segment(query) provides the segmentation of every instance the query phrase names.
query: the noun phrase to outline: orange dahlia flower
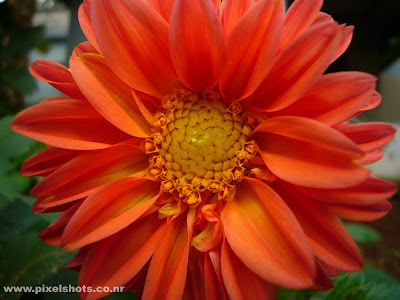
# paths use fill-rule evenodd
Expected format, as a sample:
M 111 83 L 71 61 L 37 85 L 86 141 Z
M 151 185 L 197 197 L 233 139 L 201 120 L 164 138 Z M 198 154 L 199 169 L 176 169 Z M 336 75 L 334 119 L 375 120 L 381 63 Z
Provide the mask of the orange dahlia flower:
M 380 96 L 375 90 L 376 77 L 361 72 L 342 72 L 323 75 L 329 65 L 345 51 L 351 41 L 353 26 L 338 25 L 329 15 L 320 12 L 322 0 L 296 0 L 285 14 L 282 0 L 201 0 L 86 0 L 79 9 L 80 24 L 89 41 L 77 46 L 70 59 L 70 70 L 57 63 L 41 60 L 32 64 L 31 71 L 34 76 L 51 84 L 67 96 L 48 99 L 21 112 L 12 123 L 13 130 L 48 144 L 48 149 L 29 158 L 22 166 L 22 175 L 46 177 L 31 191 L 37 198 L 33 209 L 35 213 L 61 212 L 61 216 L 39 235 L 45 241 L 71 250 L 82 248 L 67 267 L 80 270 L 79 284 L 94 288 L 120 286 L 138 290 L 144 299 L 273 299 L 279 286 L 295 289 L 328 289 L 333 286 L 328 276 L 336 276 L 338 271 L 355 271 L 363 266 L 358 248 L 338 218 L 360 221 L 373 221 L 385 215 L 392 208 L 388 200 L 396 190 L 394 183 L 372 176 L 364 166 L 381 159 L 383 146 L 391 140 L 395 131 L 391 126 L 381 123 L 352 124 L 347 121 L 354 116 L 379 104 Z M 86 293 L 80 295 L 86 299 L 97 299 L 109 292 Z

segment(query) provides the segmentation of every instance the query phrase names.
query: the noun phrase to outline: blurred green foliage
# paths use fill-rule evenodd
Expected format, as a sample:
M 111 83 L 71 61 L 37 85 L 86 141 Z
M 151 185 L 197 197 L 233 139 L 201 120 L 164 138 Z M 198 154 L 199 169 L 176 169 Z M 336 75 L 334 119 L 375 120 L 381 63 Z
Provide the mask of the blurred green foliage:
M 24 95 L 33 91 L 36 88 L 35 79 L 29 74 L 27 53 L 34 48 L 44 51 L 48 48 L 48 44 L 44 39 L 44 27 L 32 27 L 31 21 L 35 8 L 35 0 L 15 0 L 0 3 L 0 117 L 12 113 L 16 112 L 24 107 Z

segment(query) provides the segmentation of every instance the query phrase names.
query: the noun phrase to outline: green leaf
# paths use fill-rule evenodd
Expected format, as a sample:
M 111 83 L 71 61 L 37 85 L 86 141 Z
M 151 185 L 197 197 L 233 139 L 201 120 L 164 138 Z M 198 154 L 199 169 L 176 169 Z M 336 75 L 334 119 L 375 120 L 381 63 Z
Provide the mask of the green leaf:
M 361 243 L 375 242 L 380 240 L 381 238 L 380 234 L 374 229 L 370 227 L 363 224 L 344 222 L 344 225 L 351 235 L 356 242 Z
M 364 268 L 361 272 L 363 272 L 365 276 L 365 282 L 368 283 L 372 282 L 377 283 L 385 283 L 394 284 L 399 283 L 394 278 L 385 272 L 374 267 L 368 264 L 366 264 Z
M 59 247 L 48 245 L 36 237 L 36 232 L 31 231 L 23 235 L 19 235 L 5 244 L 0 250 L 0 285 L 5 286 L 33 286 L 41 284 L 46 277 L 57 272 L 73 255 L 66 252 Z M 22 295 L 4 294 L 5 298 L 12 299 L 18 298 Z
M 397 284 L 393 284 L 383 283 L 379 284 L 375 283 L 369 283 L 362 286 L 354 292 L 351 299 L 354 300 L 379 300 L 400 299 L 400 286 Z

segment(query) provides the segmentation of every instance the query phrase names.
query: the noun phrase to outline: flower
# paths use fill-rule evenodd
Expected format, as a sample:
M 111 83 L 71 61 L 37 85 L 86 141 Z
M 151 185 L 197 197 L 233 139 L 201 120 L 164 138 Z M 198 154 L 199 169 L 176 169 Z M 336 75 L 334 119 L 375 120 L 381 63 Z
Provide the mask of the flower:
M 79 20 L 88 40 L 75 48 L 70 60 L 70 70 L 55 62 L 37 60 L 30 68 L 34 76 L 51 84 L 67 96 L 48 99 L 21 112 L 12 123 L 13 130 L 48 144 L 48 149 L 29 158 L 22 166 L 22 175 L 46 177 L 30 192 L 37 197 L 33 209 L 35 213 L 61 211 L 61 216 L 39 235 L 45 242 L 61 246 L 68 250 L 81 249 L 67 267 L 80 270 L 79 284 L 94 288 L 124 286 L 128 289 L 137 289 L 145 299 L 225 299 L 273 299 L 278 287 L 328 289 L 333 286 L 328 276 L 335 276 L 340 271 L 355 271 L 363 266 L 358 248 L 338 218 L 360 221 L 373 221 L 385 215 L 392 208 L 388 200 L 396 190 L 394 183 L 372 176 L 364 166 L 381 159 L 383 146 L 394 137 L 394 128 L 384 123 L 351 124 L 348 119 L 379 104 L 380 96 L 375 90 L 376 77 L 358 72 L 324 73 L 329 65 L 345 51 L 351 41 L 353 26 L 338 25 L 328 14 L 320 12 L 322 0 L 296 0 L 284 15 L 283 0 L 224 0 L 220 6 L 219 0 L 87 0 L 80 7 Z M 112 291 L 84 292 L 80 295 L 86 299 L 96 299 Z

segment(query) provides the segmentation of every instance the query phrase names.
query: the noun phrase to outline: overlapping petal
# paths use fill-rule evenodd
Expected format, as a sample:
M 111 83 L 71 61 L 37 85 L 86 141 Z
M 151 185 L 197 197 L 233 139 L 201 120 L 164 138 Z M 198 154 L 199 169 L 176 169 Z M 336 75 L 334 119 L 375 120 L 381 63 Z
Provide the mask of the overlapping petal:
M 225 30 L 226 36 L 229 37 L 233 29 L 242 17 L 246 12 L 255 2 L 255 0 L 246 0 L 242 1 L 228 0 L 224 0 L 223 3 L 224 7 L 223 8 L 221 17 L 221 21 Z
M 113 66 L 113 71 L 126 83 L 131 87 L 140 91 L 156 96 L 161 97 L 171 91 L 172 83 L 176 78 L 169 53 L 168 24 L 162 17 L 145 2 L 140 0 L 127 1 L 123 0 L 102 0 L 100 1 L 93 1 L 90 5 L 90 19 L 94 28 L 94 32 L 102 53 L 110 66 Z
M 149 5 L 151 5 L 169 24 L 172 11 L 173 7 L 175 2 L 175 0 L 148 0 Z
M 280 50 L 284 48 L 295 38 L 309 27 L 314 21 L 322 6 L 323 0 L 295 0 L 290 6 L 288 10 L 285 15 L 284 25 L 279 47 Z
M 296 219 L 284 202 L 270 187 L 256 179 L 245 179 L 237 191 L 234 200 L 227 203 L 223 218 L 224 231 L 228 242 L 233 251 L 248 268 L 263 279 L 277 285 L 292 288 L 303 288 L 312 286 L 316 273 L 314 259 L 305 235 Z
M 93 244 L 87 255 L 80 273 L 79 282 L 80 287 L 84 285 L 93 287 L 93 289 L 106 286 L 111 288 L 124 285 L 139 273 L 154 252 L 162 237 L 166 226 L 166 220 L 160 220 L 155 213 L 136 221 L 124 229 L 109 237 Z M 96 293 L 81 293 L 82 299 L 97 299 L 111 293 L 112 288 L 110 292 Z
M 78 155 L 81 151 L 56 148 L 49 148 L 51 149 L 44 150 L 34 155 L 29 158 L 22 164 L 21 168 L 20 173 L 25 176 L 46 176 L 51 172 L 57 169 Z
M 78 12 L 78 18 L 80 25 L 80 26 L 86 37 L 90 43 L 97 51 L 97 52 L 101 53 L 101 50 L 96 39 L 94 31 L 88 14 L 91 13 L 87 11 L 92 0 L 89 1 L 86 1 L 86 3 L 80 5 Z
M 369 103 L 374 92 L 375 87 L 376 77 L 369 74 L 358 72 L 340 72 L 323 75 L 316 83 L 305 95 L 291 105 L 271 114 L 274 116 L 300 116 L 310 118 L 319 121 L 328 125 L 333 125 L 347 120 L 357 113 L 368 103 Z
M 300 193 L 294 187 L 287 184 L 279 183 L 275 183 L 274 188 L 284 200 L 296 217 L 305 233 L 316 257 L 326 264 L 334 266 L 345 271 L 354 271 L 362 268 L 362 259 L 357 246 L 352 238 L 338 218 L 331 212 L 320 202 L 311 200 Z
M 127 144 L 123 145 L 118 145 L 105 149 L 89 152 L 91 153 L 83 153 L 71 160 L 55 171 L 43 180 L 31 190 L 31 194 L 40 196 L 34 206 L 34 211 L 59 205 L 90 195 L 94 190 L 111 181 L 128 176 L 143 174 L 148 165 L 148 157 L 138 146 Z
M 159 186 L 158 182 L 149 180 L 144 178 L 132 178 L 127 177 L 114 181 L 98 190 L 90 195 L 79 208 L 70 221 L 65 229 L 62 239 L 62 246 L 70 250 L 78 248 L 105 238 L 117 232 L 126 227 L 142 216 L 154 203 L 159 197 Z
M 141 113 L 133 98 L 131 90 L 126 84 L 119 79 L 107 65 L 105 60 L 101 55 L 95 54 L 84 54 L 79 57 L 71 57 L 70 61 L 71 71 L 80 88 L 87 98 L 90 103 L 110 122 L 123 131 L 133 136 L 142 137 L 147 137 L 151 135 L 150 126 Z
M 229 99 L 241 99 L 247 97 L 253 93 L 265 78 L 274 64 L 283 24 L 283 1 L 267 0 L 260 0 L 249 9 L 232 29 L 228 37 L 228 54 L 226 67 L 220 81 L 220 88 L 223 95 Z M 230 7 L 229 3 L 227 3 L 224 12 Z
M 192 235 L 194 215 L 194 211 L 190 210 L 187 215 L 183 214 L 171 221 L 164 233 L 164 237 L 155 252 L 152 258 L 146 280 L 146 284 L 143 293 L 143 300 L 164 299 L 179 299 L 183 292 L 186 278 L 190 243 Z
M 390 198 L 395 194 L 397 186 L 393 182 L 372 176 L 369 177 L 369 178 L 358 185 L 346 188 L 338 189 L 316 189 L 301 187 L 297 187 L 298 190 L 309 198 L 318 201 L 329 204 L 338 205 L 347 205 L 366 206 L 378 203 Z
M 58 98 L 50 101 L 44 101 L 28 108 L 17 115 L 13 121 L 11 126 L 14 131 L 35 139 L 52 146 L 62 148 L 78 150 L 88 150 L 105 148 L 128 139 L 130 136 L 115 127 L 107 121 L 86 101 L 67 98 Z
M 268 119 L 259 125 L 254 131 L 254 136 L 256 140 L 261 154 L 267 166 L 275 175 L 288 182 L 302 186 L 320 188 L 343 188 L 359 184 L 367 178 L 369 171 L 353 161 L 362 157 L 363 153 L 357 145 L 341 133 L 316 121 L 301 117 L 283 116 Z
M 275 299 L 277 287 L 263 280 L 244 265 L 238 257 L 234 253 L 225 239 L 222 246 L 222 258 L 221 256 L 222 271 L 225 285 L 227 289 L 230 299 L 239 299 L 243 300 L 248 299 Z
M 212 89 L 217 83 L 226 61 L 227 44 L 223 28 L 213 4 L 210 0 L 194 0 L 190 1 L 182 0 L 176 0 L 171 18 L 170 29 L 170 46 L 172 61 L 179 78 L 185 86 L 195 91 L 202 91 Z
M 333 213 L 342 218 L 353 221 L 368 222 L 376 221 L 384 216 L 391 210 L 392 206 L 389 201 L 383 201 L 378 203 L 370 205 L 359 205 L 361 206 L 353 205 L 338 205 L 328 204 L 327 206 Z
M 47 60 L 37 60 L 31 64 L 29 69 L 32 75 L 39 80 L 44 81 L 50 84 L 64 94 L 73 98 L 82 100 L 86 99 L 80 90 L 77 84 L 72 76 L 70 72 L 66 67 L 59 63 Z
M 271 71 L 254 94 L 253 103 L 256 107 L 265 111 L 276 111 L 286 107 L 293 103 L 304 95 L 318 80 L 328 67 L 338 48 L 342 35 L 336 24 L 327 23 L 323 23 L 317 26 L 313 26 L 301 34 L 288 45 L 279 55 Z

